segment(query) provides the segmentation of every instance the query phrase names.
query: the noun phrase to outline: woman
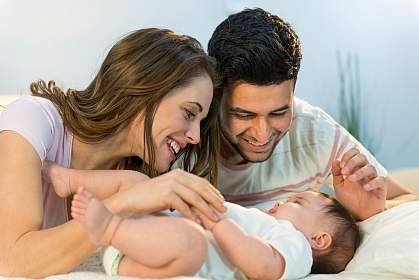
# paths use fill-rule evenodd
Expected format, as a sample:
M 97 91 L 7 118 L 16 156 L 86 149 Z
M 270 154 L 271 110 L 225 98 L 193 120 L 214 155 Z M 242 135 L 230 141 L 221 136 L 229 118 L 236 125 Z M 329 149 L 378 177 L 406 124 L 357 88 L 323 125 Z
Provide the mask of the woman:
M 199 43 L 191 37 L 175 34 L 169 30 L 153 29 L 143 29 L 131 33 L 112 47 L 95 78 L 84 91 L 68 90 L 65 94 L 51 81 L 47 86 L 42 80 L 31 84 L 32 96 L 23 97 L 11 104 L 0 116 L 0 216 L 0 275 L 23 276 L 38 278 L 71 271 L 90 255 L 96 249 L 79 223 L 69 219 L 69 200 L 59 198 L 46 180 L 41 182 L 41 167 L 46 160 L 75 169 L 131 169 L 143 172 L 124 171 L 132 187 L 102 199 L 112 213 L 123 215 L 143 214 L 174 207 L 188 217 L 192 217 L 190 207 L 196 207 L 214 220 L 212 207 L 223 212 L 222 196 L 209 182 L 198 176 L 207 176 L 212 183 L 216 180 L 216 149 L 218 144 L 216 119 L 218 96 L 213 97 L 214 67 L 213 62 L 203 51 Z M 172 162 L 178 157 L 182 158 L 183 168 L 192 173 L 176 170 L 157 176 L 169 170 Z M 150 176 L 151 180 L 143 181 L 144 174 Z

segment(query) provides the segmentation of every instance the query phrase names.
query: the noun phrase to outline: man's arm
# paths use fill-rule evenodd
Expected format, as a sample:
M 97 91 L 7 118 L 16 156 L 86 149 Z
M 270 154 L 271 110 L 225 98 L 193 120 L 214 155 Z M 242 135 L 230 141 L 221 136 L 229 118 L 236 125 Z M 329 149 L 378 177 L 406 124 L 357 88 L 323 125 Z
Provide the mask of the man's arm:
M 419 196 L 415 194 L 407 187 L 403 185 L 394 178 L 389 175 L 385 177 L 385 182 L 388 191 L 387 194 L 385 209 L 389 209 L 393 207 L 401 204 L 406 202 L 419 200 Z

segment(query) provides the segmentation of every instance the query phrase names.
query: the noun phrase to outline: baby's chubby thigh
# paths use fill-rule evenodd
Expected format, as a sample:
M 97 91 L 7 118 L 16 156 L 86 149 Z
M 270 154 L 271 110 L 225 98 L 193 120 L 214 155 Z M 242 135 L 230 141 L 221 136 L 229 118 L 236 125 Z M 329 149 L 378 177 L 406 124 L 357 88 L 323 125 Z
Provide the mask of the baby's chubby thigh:
M 185 218 L 164 217 L 168 223 L 174 223 L 170 228 L 175 229 L 170 233 L 173 235 L 172 241 L 164 242 L 161 253 L 164 255 L 167 249 L 173 248 L 174 252 L 173 256 L 174 260 L 171 265 L 175 275 L 183 275 L 192 276 L 197 273 L 207 258 L 208 250 L 208 240 L 204 229 L 196 223 Z M 173 242 L 173 247 L 167 242 Z
M 177 275 L 196 275 L 205 262 L 207 258 L 209 246 L 210 245 L 207 234 L 203 227 L 195 222 L 182 217 L 178 211 L 174 211 L 174 212 L 166 210 L 156 214 L 150 215 L 147 217 L 160 217 L 165 218 L 167 222 L 173 224 L 168 227 L 176 229 L 171 233 L 173 240 L 176 244 L 176 265 Z M 163 252 L 167 250 L 163 250 Z
M 139 264 L 138 267 L 141 272 L 139 276 L 159 276 L 159 277 L 178 276 L 182 275 L 189 276 L 195 275 L 206 259 L 208 250 L 208 241 L 205 232 L 201 226 L 191 221 L 181 217 L 170 217 L 163 215 L 148 215 L 140 218 L 130 219 L 126 221 L 136 226 L 135 230 L 131 227 L 126 227 L 121 226 L 118 231 L 124 238 L 119 242 L 112 243 L 121 251 L 134 262 Z M 119 272 L 123 271 L 123 264 L 122 262 Z M 154 269 L 158 269 L 157 274 L 154 275 Z M 132 231 L 136 239 L 127 240 L 133 237 Z M 123 230 L 129 231 L 124 235 Z M 140 223 L 142 227 L 137 227 Z M 149 268 L 144 271 L 144 267 Z M 127 273 L 130 275 L 136 274 Z

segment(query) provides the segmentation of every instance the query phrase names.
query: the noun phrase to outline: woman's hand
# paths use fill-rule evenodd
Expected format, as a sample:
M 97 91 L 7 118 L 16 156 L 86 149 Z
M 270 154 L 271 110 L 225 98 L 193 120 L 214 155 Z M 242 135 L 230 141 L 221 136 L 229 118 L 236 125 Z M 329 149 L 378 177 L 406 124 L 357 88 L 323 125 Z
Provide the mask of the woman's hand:
M 121 191 L 118 200 L 128 206 L 130 213 L 137 214 L 142 214 L 151 213 L 167 209 L 176 209 L 184 216 L 195 221 L 196 217 L 192 212 L 191 207 L 195 207 L 213 221 L 218 221 L 219 217 L 216 211 L 223 212 L 227 211 L 223 205 L 224 199 L 219 191 L 205 179 L 182 170 L 176 169 L 154 178 L 139 183 L 131 188 Z M 212 207 L 216 210 L 215 212 Z
M 196 217 L 196 221 L 205 229 L 211 231 L 213 230 L 214 226 L 218 224 L 218 222 L 227 218 L 227 212 L 221 213 L 222 212 L 217 212 L 217 215 L 218 213 L 220 220 L 217 222 L 213 222 L 215 221 L 211 220 L 199 210 L 193 207 L 192 209 L 193 213 Z

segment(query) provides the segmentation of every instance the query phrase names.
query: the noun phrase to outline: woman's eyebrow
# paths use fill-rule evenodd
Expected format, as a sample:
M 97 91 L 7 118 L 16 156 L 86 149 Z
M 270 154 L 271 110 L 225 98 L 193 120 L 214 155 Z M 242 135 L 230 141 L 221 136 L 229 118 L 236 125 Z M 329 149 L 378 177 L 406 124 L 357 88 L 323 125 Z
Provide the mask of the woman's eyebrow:
M 203 108 L 201 104 L 197 102 L 187 102 L 187 103 L 196 105 L 198 108 L 200 114 L 203 110 Z

